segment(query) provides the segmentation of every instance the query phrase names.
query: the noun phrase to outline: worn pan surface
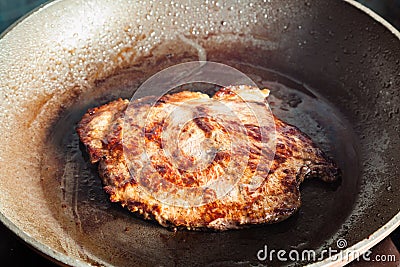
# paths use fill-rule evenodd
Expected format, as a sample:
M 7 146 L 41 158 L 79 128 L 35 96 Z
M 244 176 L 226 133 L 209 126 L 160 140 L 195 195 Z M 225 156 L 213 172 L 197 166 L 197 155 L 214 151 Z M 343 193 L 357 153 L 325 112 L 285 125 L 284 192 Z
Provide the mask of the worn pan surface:
M 315 249 L 318 255 L 326 248 L 337 249 L 337 240 L 346 239 L 348 250 L 363 252 L 385 237 L 400 224 L 400 113 L 400 35 L 396 30 L 370 11 L 352 1 L 280 0 L 256 1 L 202 1 L 180 2 L 93 0 L 88 1 L 67 0 L 53 2 L 37 10 L 2 35 L 0 42 L 0 167 L 0 220 L 30 245 L 60 262 L 75 266 L 95 265 L 142 266 L 151 265 L 189 265 L 236 266 L 268 263 L 257 259 L 257 252 L 267 246 L 271 249 Z M 272 90 L 271 106 L 277 115 L 308 133 L 340 166 L 344 174 L 341 185 L 333 187 L 312 180 L 302 185 L 303 205 L 296 215 L 282 223 L 220 233 L 182 231 L 174 233 L 150 222 L 145 222 L 108 201 L 94 167 L 90 165 L 74 131 L 75 124 L 86 109 L 119 97 L 129 97 L 140 84 L 153 73 L 173 64 L 198 59 L 222 62 L 235 67 L 249 75 L 255 82 Z M 319 264 L 338 264 L 353 259 L 349 256 L 328 259 Z

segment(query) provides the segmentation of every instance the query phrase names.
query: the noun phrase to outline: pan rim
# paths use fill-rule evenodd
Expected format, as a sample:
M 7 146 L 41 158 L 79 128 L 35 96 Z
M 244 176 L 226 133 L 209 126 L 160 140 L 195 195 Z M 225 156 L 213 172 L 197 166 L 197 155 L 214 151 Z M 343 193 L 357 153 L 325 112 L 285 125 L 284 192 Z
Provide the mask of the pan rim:
M 351 262 L 356 259 L 353 257 L 340 257 L 340 255 L 361 255 L 388 236 L 397 228 L 400 227 L 400 211 L 397 214 L 381 227 L 374 232 L 367 238 L 362 240 L 342 251 L 327 258 L 322 261 L 307 265 L 313 267 L 324 266 L 342 266 Z M 58 264 L 62 264 L 81 267 L 91 265 L 81 260 L 70 257 L 38 241 L 19 228 L 0 211 L 0 221 L 19 238 L 27 244 L 42 253 L 49 256 L 50 260 Z M 371 9 L 353 0 L 341 0 L 365 13 L 391 32 L 400 42 L 400 31 Z M 0 39 L 4 38 L 7 34 L 28 17 L 53 5 L 64 0 L 50 0 L 37 7 L 20 18 L 0 34 Z M 109 264 L 102 262 L 101 264 L 109 265 Z
M 29 246 L 41 253 L 48 256 L 49 260 L 59 265 L 75 266 L 80 267 L 87 267 L 91 265 L 80 260 L 71 258 L 64 254 L 51 248 L 43 243 L 38 241 L 19 228 L 9 219 L 0 211 L 0 222 L 3 224 L 21 240 Z M 64 0 L 49 0 L 28 12 L 22 16 L 14 22 L 2 32 L 0 34 L 0 40 L 4 38 L 7 34 L 27 18 L 33 15 L 38 12 L 42 11 L 59 2 Z
M 385 224 L 380 228 L 374 232 L 367 238 L 360 241 L 348 248 L 322 261 L 315 263 L 307 265 L 307 266 L 314 267 L 322 266 L 326 267 L 343 266 L 343 264 L 347 264 L 355 260 L 354 255 L 362 255 L 392 233 L 396 228 L 400 227 L 400 212 L 399 212 Z M 400 31 L 387 21 L 378 14 L 366 6 L 354 0 L 342 0 L 365 13 L 386 28 L 395 36 L 400 40 Z M 342 255 L 349 255 L 350 257 L 346 258 Z
M 10 230 L 20 239 L 28 245 L 42 253 L 48 256 L 51 261 L 58 264 L 58 265 L 63 264 L 70 266 L 85 267 L 90 265 L 80 260 L 74 259 L 58 251 L 57 251 L 33 238 L 25 232 L 20 229 L 1 212 L 0 213 L 0 222 L 2 223 Z
M 369 8 L 366 6 L 360 3 L 355 0 L 341 0 L 348 3 L 352 5 L 356 8 L 362 11 L 374 19 L 385 27 L 390 30 L 392 34 L 394 34 L 400 41 L 400 31 L 396 28 L 390 23 L 374 11 Z
M 23 15 L 11 24 L 2 32 L 0 32 L 0 39 L 2 39 L 4 37 L 14 28 L 28 17 L 37 12 L 41 9 L 44 8 L 46 8 L 51 5 L 62 0 L 49 0 L 41 4 L 35 8 Z

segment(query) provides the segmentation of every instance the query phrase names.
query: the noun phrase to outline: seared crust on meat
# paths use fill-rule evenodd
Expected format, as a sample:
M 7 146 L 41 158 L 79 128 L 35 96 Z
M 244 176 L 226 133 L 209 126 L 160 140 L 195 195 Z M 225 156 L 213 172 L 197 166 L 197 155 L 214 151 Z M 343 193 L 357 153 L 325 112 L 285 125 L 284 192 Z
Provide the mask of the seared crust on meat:
M 92 163 L 99 162 L 99 172 L 106 190 L 112 202 L 119 202 L 133 212 L 137 212 L 147 219 L 154 219 L 164 226 L 192 229 L 208 228 L 218 230 L 240 228 L 246 225 L 278 222 L 289 218 L 301 205 L 299 185 L 306 178 L 316 177 L 329 182 L 337 180 L 340 172 L 336 165 L 303 133 L 297 128 L 274 117 L 275 129 L 267 125 L 258 125 L 249 114 L 243 114 L 242 128 L 236 125 L 238 122 L 228 117 L 224 118 L 228 124 L 222 125 L 218 119 L 208 116 L 213 110 L 209 103 L 209 97 L 201 93 L 187 91 L 164 96 L 152 107 L 154 97 L 146 97 L 132 102 L 127 110 L 130 101 L 120 99 L 102 106 L 89 110 L 78 124 L 77 131 L 80 139 L 87 149 Z M 238 96 L 238 92 L 255 95 L 252 100 L 256 104 L 263 104 L 268 94 L 269 90 L 255 91 L 260 89 L 247 86 L 221 88 L 213 98 L 236 112 L 244 112 L 243 103 Z M 177 107 L 185 108 L 185 103 L 189 109 L 192 102 L 197 107 L 188 111 L 192 118 L 179 129 L 181 135 L 163 137 L 165 127 L 171 124 L 171 115 Z M 229 182 L 238 170 L 239 179 L 232 184 L 232 189 L 221 197 L 215 197 L 219 193 L 206 185 L 225 176 Z M 157 197 L 166 192 L 168 199 L 181 199 L 184 191 L 188 200 L 201 199 L 198 205 L 188 205 L 189 202 L 181 201 L 174 205 Z M 261 136 L 263 132 L 268 139 L 274 129 L 276 145 L 275 151 L 262 148 L 265 141 Z M 213 157 L 207 158 L 208 154 L 200 153 L 202 149 L 211 153 Z M 255 178 L 260 182 L 257 187 L 252 187 Z M 187 191 L 171 189 L 171 184 Z M 270 157 L 271 161 L 267 168 L 263 165 Z M 236 141 L 226 138 L 233 133 Z M 148 166 L 143 158 L 146 153 L 148 160 Z M 171 163 L 171 156 L 178 160 Z M 142 186 L 155 194 L 149 194 Z M 247 160 L 236 160 L 236 158 L 246 158 Z

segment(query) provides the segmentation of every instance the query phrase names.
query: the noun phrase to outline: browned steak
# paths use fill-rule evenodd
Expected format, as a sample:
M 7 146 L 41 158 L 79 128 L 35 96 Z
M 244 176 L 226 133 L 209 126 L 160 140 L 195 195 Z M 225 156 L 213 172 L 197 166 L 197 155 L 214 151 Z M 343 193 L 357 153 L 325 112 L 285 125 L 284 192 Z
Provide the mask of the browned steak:
M 197 92 L 182 92 L 164 96 L 153 105 L 154 97 L 147 97 L 134 101 L 128 107 L 129 101 L 121 99 L 90 110 L 84 115 L 77 128 L 78 135 L 88 151 L 92 163 L 99 162 L 99 172 L 111 201 L 120 203 L 131 211 L 139 213 L 146 219 L 154 219 L 164 226 L 181 227 L 189 229 L 209 228 L 219 230 L 239 228 L 249 224 L 271 223 L 281 221 L 292 215 L 301 205 L 299 185 L 306 178 L 317 177 L 325 181 L 334 181 L 338 178 L 339 170 L 310 139 L 297 128 L 282 121 L 275 117 L 271 120 L 275 125 L 262 125 L 247 106 L 248 103 L 240 98 L 238 94 L 247 94 L 252 105 L 263 106 L 270 91 L 246 86 L 221 88 L 211 99 L 207 95 Z M 224 108 L 239 116 L 233 117 L 221 112 Z

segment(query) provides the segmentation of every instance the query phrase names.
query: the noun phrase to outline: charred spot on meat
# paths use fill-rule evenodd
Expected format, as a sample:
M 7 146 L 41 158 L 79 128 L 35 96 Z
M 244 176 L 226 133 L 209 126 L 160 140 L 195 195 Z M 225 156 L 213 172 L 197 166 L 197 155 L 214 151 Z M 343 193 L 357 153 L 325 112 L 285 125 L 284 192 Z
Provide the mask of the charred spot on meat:
M 272 118 L 274 126 L 257 124 L 250 115 L 244 114 L 239 122 L 227 117 L 223 123 L 209 115 L 213 110 L 209 96 L 201 93 L 185 91 L 164 96 L 156 101 L 150 96 L 130 102 L 122 99 L 89 110 L 78 124 L 77 131 L 81 141 L 86 148 L 92 163 L 99 163 L 99 173 L 111 201 L 120 203 L 131 211 L 140 214 L 146 219 L 156 220 L 161 226 L 194 229 L 205 229 L 223 230 L 240 228 L 253 224 L 275 223 L 286 219 L 298 210 L 301 204 L 299 185 L 307 178 L 318 178 L 326 182 L 336 181 L 340 176 L 340 169 L 313 142 L 309 137 L 294 126 L 288 124 L 276 117 Z M 270 91 L 248 86 L 231 86 L 219 90 L 211 99 L 221 103 L 237 113 L 243 112 L 245 103 L 238 97 L 241 92 L 252 96 L 253 105 L 264 104 Z M 173 109 L 186 103 L 190 109 L 190 103 L 196 103 L 190 110 L 191 117 L 180 127 L 178 136 L 170 136 L 163 131 L 173 122 Z M 206 186 L 222 177 L 232 182 L 230 190 L 219 196 L 219 191 Z M 175 205 L 156 197 L 167 194 L 168 199 L 181 199 L 184 191 L 189 202 L 180 202 Z M 274 149 L 262 149 L 264 143 L 269 141 L 270 131 L 274 131 Z M 187 190 L 185 191 L 174 190 L 171 185 Z M 187 205 L 190 201 L 196 199 L 196 205 Z M 148 164 L 143 163 L 144 153 L 148 159 Z M 152 194 L 146 193 L 143 187 L 149 189 Z M 243 156 L 246 160 L 234 160 Z

